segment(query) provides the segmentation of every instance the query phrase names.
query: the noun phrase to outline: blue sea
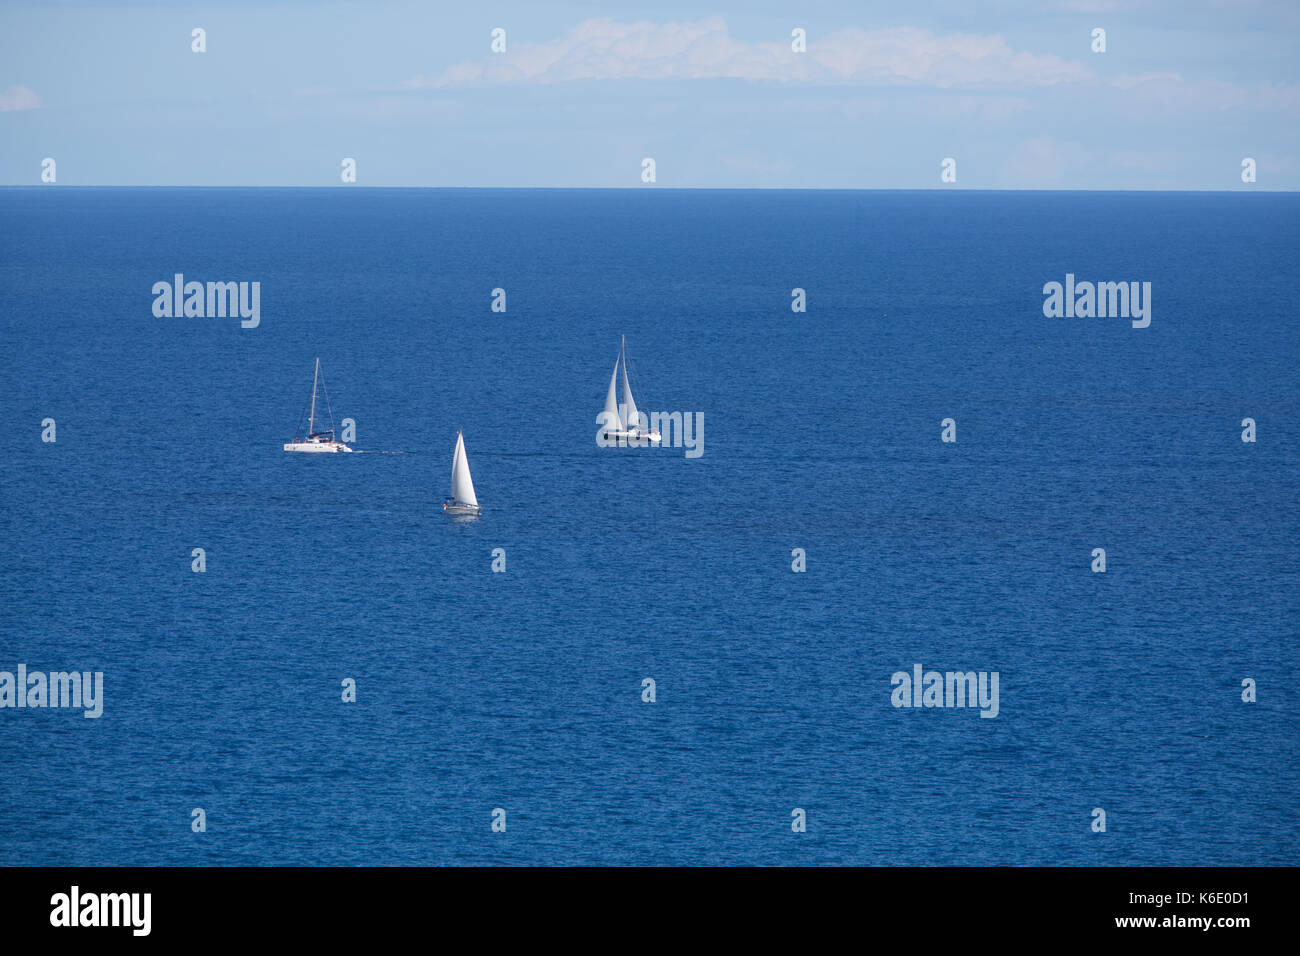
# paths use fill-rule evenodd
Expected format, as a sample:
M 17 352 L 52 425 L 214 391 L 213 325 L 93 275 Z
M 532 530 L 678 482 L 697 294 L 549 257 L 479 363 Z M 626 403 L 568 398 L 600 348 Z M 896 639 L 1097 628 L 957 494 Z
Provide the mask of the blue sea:
M 1202 193 L 46 188 L 0 189 L 0 403 L 8 438 L 0 474 L 0 670 L 103 672 L 103 716 L 52 708 L 0 709 L 0 865 L 601 864 L 1300 864 L 1300 479 L 1299 195 Z M 701 413 L 704 450 L 598 448 L 596 420 L 623 335 L 641 409 Z M 1151 282 L 1151 326 L 1136 330 L 1126 318 L 1046 318 L 1042 287 L 1076 280 Z M 893 673 L 927 670 L 999 673 L 999 710 L 894 707 Z M 154 283 L 260 281 L 260 320 L 154 316 Z M 357 455 L 285 455 L 310 388 L 320 356 L 334 419 L 355 421 Z M 483 516 L 455 522 L 441 513 L 457 431 L 463 431 Z

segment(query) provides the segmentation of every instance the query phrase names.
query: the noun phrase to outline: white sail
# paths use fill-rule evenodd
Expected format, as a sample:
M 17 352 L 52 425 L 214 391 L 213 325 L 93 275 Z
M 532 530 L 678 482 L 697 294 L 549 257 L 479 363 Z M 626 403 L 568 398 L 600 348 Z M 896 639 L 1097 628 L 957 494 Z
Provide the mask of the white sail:
M 625 354 L 625 340 L 624 342 L 621 355 L 623 368 L 622 391 L 625 420 L 625 425 L 628 430 L 639 427 L 639 415 L 630 388 L 627 373 L 627 364 Z
M 619 365 L 619 360 L 617 357 L 610 381 L 604 411 L 606 416 L 605 421 L 606 430 L 612 432 L 621 432 L 624 427 L 619 414 L 616 392 L 616 384 Z
M 451 498 L 455 504 L 465 504 L 477 507 L 478 504 L 467 461 L 462 434 L 458 432 L 458 437 L 453 458 L 451 484 Z

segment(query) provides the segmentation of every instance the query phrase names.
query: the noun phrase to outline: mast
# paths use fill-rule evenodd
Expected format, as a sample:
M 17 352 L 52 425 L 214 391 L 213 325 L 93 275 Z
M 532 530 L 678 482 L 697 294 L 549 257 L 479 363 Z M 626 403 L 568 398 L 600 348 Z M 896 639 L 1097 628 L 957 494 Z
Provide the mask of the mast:
M 621 350 L 622 372 L 622 385 L 624 413 L 623 418 L 624 427 L 629 431 L 640 427 L 640 416 L 631 392 L 628 374 L 628 366 L 625 351 L 625 337 L 624 337 Z
M 319 356 L 316 360 L 313 382 L 311 409 L 309 420 L 308 438 L 314 432 L 314 416 L 316 401 L 316 390 L 320 367 Z

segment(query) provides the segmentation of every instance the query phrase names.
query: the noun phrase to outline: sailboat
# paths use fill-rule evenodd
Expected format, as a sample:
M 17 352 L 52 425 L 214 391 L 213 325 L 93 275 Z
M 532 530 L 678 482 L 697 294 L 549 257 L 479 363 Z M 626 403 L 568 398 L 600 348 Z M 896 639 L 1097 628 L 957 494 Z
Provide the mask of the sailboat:
M 301 417 L 297 432 L 292 442 L 283 445 L 284 452 L 328 453 L 353 452 L 350 447 L 334 439 L 334 424 L 327 391 L 321 373 L 319 356 L 315 365 L 306 440 L 301 438 Z M 325 396 L 330 423 L 330 429 L 317 431 L 315 427 L 316 415 L 316 400 L 318 383 Z
M 458 431 L 458 436 L 453 456 L 450 493 L 443 503 L 443 509 L 447 514 L 457 516 L 478 516 L 482 510 L 478 504 L 467 460 L 462 433 Z
M 604 436 L 611 444 L 626 445 L 632 444 L 641 445 L 661 442 L 661 433 L 649 428 L 644 414 L 638 411 L 630 389 L 627 368 L 625 336 L 623 337 L 620 350 L 610 380 L 603 414 Z M 622 369 L 621 385 L 622 391 L 622 404 L 618 402 L 617 393 L 620 365 Z

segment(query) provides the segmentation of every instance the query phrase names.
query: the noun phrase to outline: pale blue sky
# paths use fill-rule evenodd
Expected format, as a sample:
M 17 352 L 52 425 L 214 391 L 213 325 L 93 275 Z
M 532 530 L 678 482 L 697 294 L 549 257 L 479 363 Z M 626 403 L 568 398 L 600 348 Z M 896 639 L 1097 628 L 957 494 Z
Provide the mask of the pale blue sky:
M 866 3 L 814 0 L 669 3 L 507 2 L 461 3 L 7 3 L 0 7 L 0 184 L 39 184 L 42 158 L 55 157 L 60 185 L 340 185 L 340 161 L 354 156 L 362 186 L 640 186 L 641 159 L 656 159 L 658 187 L 939 188 L 942 159 L 957 159 L 957 188 L 1057 187 L 1074 188 L 1299 189 L 1300 4 L 1293 2 L 1108 2 L 1104 0 Z M 1257 159 L 1258 183 L 1241 183 L 1242 158 Z M 506 29 L 506 53 L 489 52 L 493 27 Z M 193 27 L 206 29 L 207 53 L 190 52 Z M 789 50 L 794 27 L 807 30 L 807 53 Z M 1093 53 L 1091 32 L 1105 28 L 1107 52 Z

